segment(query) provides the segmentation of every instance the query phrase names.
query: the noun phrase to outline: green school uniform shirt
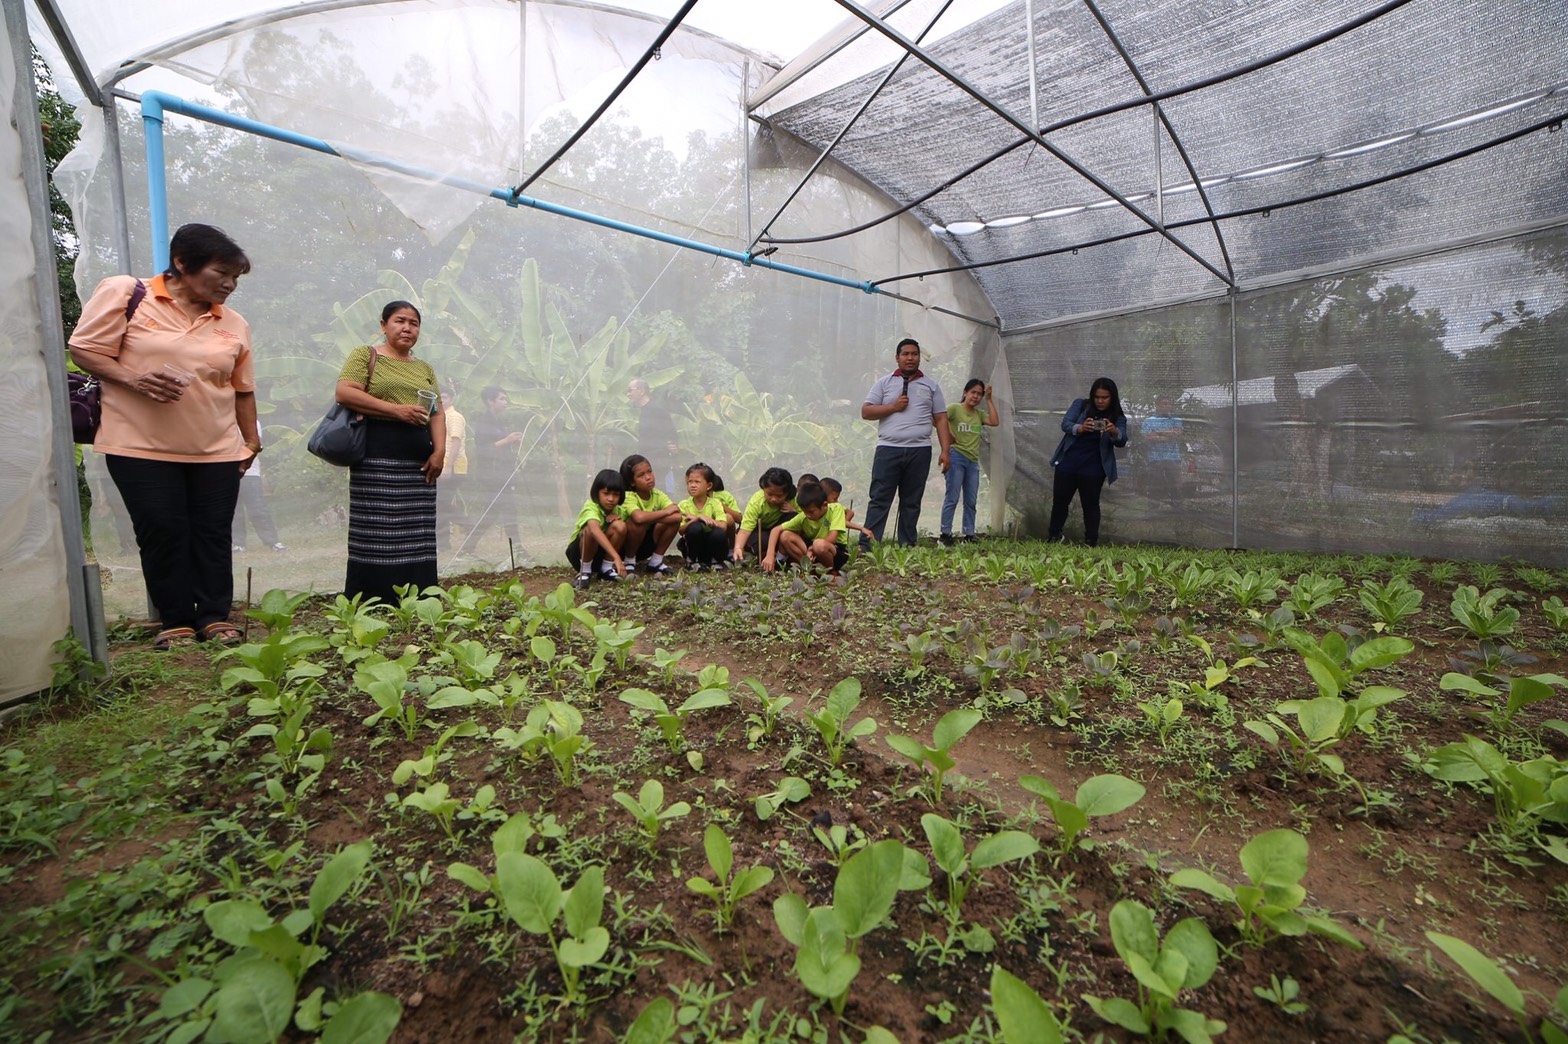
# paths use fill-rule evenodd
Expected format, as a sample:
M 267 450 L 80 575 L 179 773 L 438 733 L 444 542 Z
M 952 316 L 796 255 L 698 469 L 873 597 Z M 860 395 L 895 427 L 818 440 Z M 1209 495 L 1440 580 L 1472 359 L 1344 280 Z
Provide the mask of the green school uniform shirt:
M 717 499 L 724 508 L 740 513 L 741 509 L 736 499 L 733 494 L 726 490 L 724 491 L 716 491 L 710 494 L 710 499 Z
M 977 409 L 971 409 L 960 402 L 948 406 L 947 412 L 952 439 L 951 447 L 972 461 L 978 462 L 981 438 L 981 431 L 986 414 Z
M 728 519 L 723 504 L 717 498 L 718 494 L 710 494 L 707 498 L 703 507 L 699 510 L 695 503 L 695 498 L 689 497 L 679 503 L 679 509 L 686 515 L 707 518 L 721 525 Z M 681 528 L 685 528 L 686 523 L 684 521 Z
M 645 499 L 632 490 L 627 491 L 618 510 L 621 517 L 629 521 L 633 511 L 660 511 L 673 506 L 673 501 L 661 490 L 655 488 Z
M 741 528 L 749 532 L 758 532 L 761 528 L 774 526 L 778 524 L 783 514 L 783 509 L 773 507 L 768 504 L 765 492 L 759 489 L 748 501 L 742 517 Z M 799 511 L 792 499 L 786 502 L 784 508 L 792 512 Z
M 781 524 L 780 529 L 800 534 L 808 543 L 826 537 L 832 534 L 839 544 L 847 545 L 847 523 L 843 507 L 836 504 L 828 504 L 824 513 L 820 518 L 814 521 L 808 518 L 803 511 Z
M 572 536 L 573 542 L 579 539 L 584 528 L 591 520 L 599 523 L 602 529 L 608 527 L 609 517 L 594 499 L 590 499 L 585 502 L 576 519 Z

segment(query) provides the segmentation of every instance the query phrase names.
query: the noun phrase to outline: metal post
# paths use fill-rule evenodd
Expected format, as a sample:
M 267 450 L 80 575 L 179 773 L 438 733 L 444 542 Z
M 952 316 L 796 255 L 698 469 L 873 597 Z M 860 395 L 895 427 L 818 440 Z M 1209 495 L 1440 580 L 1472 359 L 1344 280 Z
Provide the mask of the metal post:
M 1233 288 L 1229 295 L 1229 321 L 1231 365 L 1232 449 L 1232 496 L 1231 501 L 1232 523 L 1232 536 L 1231 545 L 1233 549 L 1240 546 L 1239 535 L 1239 378 L 1237 328 L 1237 311 L 1238 291 Z
M 1026 0 L 1025 6 L 1026 22 L 1025 28 L 1027 44 L 1031 127 L 1037 131 L 1042 126 L 1039 111 L 1037 55 L 1035 41 L 1033 0 Z
M 169 266 L 169 240 L 166 175 L 166 164 L 163 135 L 163 107 L 155 96 L 156 92 L 148 92 L 142 98 L 142 111 L 144 131 L 144 145 L 147 167 L 149 218 L 154 269 L 161 272 Z
M 740 132 L 739 137 L 741 154 L 743 185 L 743 201 L 742 214 L 744 225 L 744 242 L 754 243 L 752 236 L 752 198 L 750 154 L 751 150 L 749 142 L 750 129 L 747 96 L 750 91 L 751 59 L 746 57 L 743 64 L 743 76 L 740 97 Z
M 107 89 L 103 92 L 100 107 L 105 126 L 105 143 L 111 191 L 111 204 L 114 221 L 114 243 L 117 269 L 121 274 L 132 273 L 132 263 L 122 146 L 118 125 L 118 103 L 112 91 Z
M 52 481 L 60 519 L 71 625 L 78 640 L 91 650 L 102 648 L 103 618 L 92 619 L 85 591 L 85 546 L 70 426 L 59 419 L 69 416 L 65 355 L 61 347 L 65 342 L 58 292 L 50 214 L 46 158 L 44 154 L 32 70 L 32 50 L 23 0 L 0 0 L 14 64 L 16 86 L 11 101 L 11 121 L 19 137 L 21 173 L 30 204 L 30 234 L 40 326 L 37 332 L 54 420 L 49 433 Z

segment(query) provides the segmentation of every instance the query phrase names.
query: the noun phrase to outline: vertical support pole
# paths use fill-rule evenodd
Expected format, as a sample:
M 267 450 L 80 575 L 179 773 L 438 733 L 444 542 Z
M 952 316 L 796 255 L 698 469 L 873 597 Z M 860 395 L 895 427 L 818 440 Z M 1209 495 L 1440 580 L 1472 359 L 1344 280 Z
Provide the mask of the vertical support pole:
M 1161 123 L 1157 105 L 1150 105 L 1152 121 L 1156 208 L 1155 217 L 1160 226 L 1164 226 L 1165 222 L 1163 192 L 1163 160 L 1161 144 Z
M 61 422 L 68 414 L 63 322 L 60 308 L 50 215 L 47 171 L 32 71 L 32 49 L 23 0 L 0 0 L 0 12 L 13 62 L 15 81 L 9 118 L 19 140 L 22 181 L 31 205 L 29 234 L 40 328 L 36 331 L 42 356 L 52 415 L 50 455 L 51 479 L 57 504 L 65 560 L 70 622 L 77 640 L 96 653 L 103 648 L 103 617 L 91 618 L 85 588 L 88 569 L 75 466 L 75 453 L 69 425 Z
M 1038 80 L 1036 46 L 1035 40 L 1033 0 L 1026 0 L 1025 5 L 1026 24 L 1025 28 L 1027 47 L 1031 125 L 1037 132 L 1042 125 L 1039 113 Z
M 148 186 L 149 219 L 154 270 L 162 272 L 169 264 L 168 250 L 170 238 L 167 200 L 166 167 L 163 133 L 163 109 L 161 103 L 144 96 L 142 106 Z
M 1229 324 L 1231 356 L 1232 466 L 1232 495 L 1231 499 L 1232 529 L 1231 548 L 1240 547 L 1239 534 L 1239 375 L 1237 329 L 1237 311 L 1238 291 L 1233 287 L 1229 294 Z
M 106 89 L 101 95 L 100 110 L 105 123 L 105 141 L 111 190 L 111 204 L 113 212 L 117 271 L 123 274 L 130 274 L 133 270 L 122 146 L 118 124 L 118 103 L 112 91 Z
M 521 182 L 524 176 L 526 159 L 527 137 L 529 129 L 527 110 L 527 75 L 528 69 L 527 54 L 528 42 L 527 21 L 528 17 L 527 0 L 518 0 L 519 22 L 519 80 L 518 99 L 519 127 L 517 161 L 517 179 L 514 184 Z
M 749 136 L 750 126 L 748 107 L 748 100 L 751 88 L 751 61 L 748 56 L 743 63 L 743 76 L 740 100 L 740 133 L 739 138 L 742 157 L 744 242 L 753 245 L 751 176 Z

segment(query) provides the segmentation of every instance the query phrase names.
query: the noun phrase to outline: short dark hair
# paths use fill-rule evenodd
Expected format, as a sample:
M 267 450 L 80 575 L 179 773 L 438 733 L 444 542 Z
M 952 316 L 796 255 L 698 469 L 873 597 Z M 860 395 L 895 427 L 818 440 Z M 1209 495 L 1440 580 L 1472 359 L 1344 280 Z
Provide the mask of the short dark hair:
M 493 402 L 500 396 L 506 393 L 500 386 L 492 385 L 488 385 L 483 388 L 480 393 L 481 400 L 487 405 Z
M 601 491 L 608 489 L 623 497 L 625 492 L 625 485 L 619 472 L 613 469 L 602 469 L 596 475 L 591 485 L 589 499 L 596 502 Z
M 388 303 L 383 307 L 380 320 L 384 325 L 396 312 L 407 309 L 413 312 L 417 320 L 422 323 L 422 317 L 418 307 L 406 300 L 395 300 Z
M 777 486 L 784 490 L 787 499 L 793 499 L 796 493 L 796 487 L 789 471 L 781 467 L 773 466 L 765 470 L 759 478 L 758 483 L 759 489 L 764 489 L 770 486 Z
M 170 260 L 164 276 L 179 277 L 182 270 L 193 274 L 213 263 L 234 265 L 241 275 L 251 272 L 251 263 L 244 251 L 223 231 L 211 225 L 194 223 L 182 225 L 173 235 L 170 245 Z
M 631 489 L 633 485 L 633 476 L 638 465 L 645 463 L 651 464 L 647 457 L 640 454 L 631 454 L 622 460 L 619 471 L 625 489 Z
M 820 479 L 815 474 L 809 473 L 802 473 L 797 480 L 797 484 L 801 486 L 809 484 L 816 484 L 820 483 Z
M 843 487 L 841 482 L 834 478 L 830 477 L 823 477 L 820 483 L 825 489 L 834 494 L 841 494 Z
M 964 385 L 963 392 L 965 395 L 970 390 L 977 387 L 984 389 L 984 382 L 978 378 L 972 378 Z
M 824 505 L 827 503 L 827 493 L 820 483 L 814 482 L 810 483 L 803 483 L 799 488 L 794 499 L 798 507 L 802 509 Z
M 899 341 L 895 349 L 895 356 L 907 345 L 912 345 L 918 349 L 920 348 L 919 342 L 912 338 L 907 337 Z

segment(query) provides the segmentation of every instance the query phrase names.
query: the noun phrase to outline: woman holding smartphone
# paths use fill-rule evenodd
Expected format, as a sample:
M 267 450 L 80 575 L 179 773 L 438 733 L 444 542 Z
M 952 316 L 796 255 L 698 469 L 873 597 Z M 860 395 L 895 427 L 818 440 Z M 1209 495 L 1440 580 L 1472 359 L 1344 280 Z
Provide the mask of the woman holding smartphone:
M 1122 409 L 1116 384 L 1110 378 L 1100 377 L 1093 382 L 1088 397 L 1075 399 L 1067 410 L 1061 423 L 1064 436 L 1052 458 L 1054 471 L 1053 500 L 1047 539 L 1056 543 L 1063 539 L 1063 530 L 1073 495 L 1078 495 L 1083 510 L 1086 542 L 1090 546 L 1098 546 L 1101 490 L 1107 481 L 1114 482 L 1117 476 L 1114 448 L 1127 446 L 1128 423 Z

